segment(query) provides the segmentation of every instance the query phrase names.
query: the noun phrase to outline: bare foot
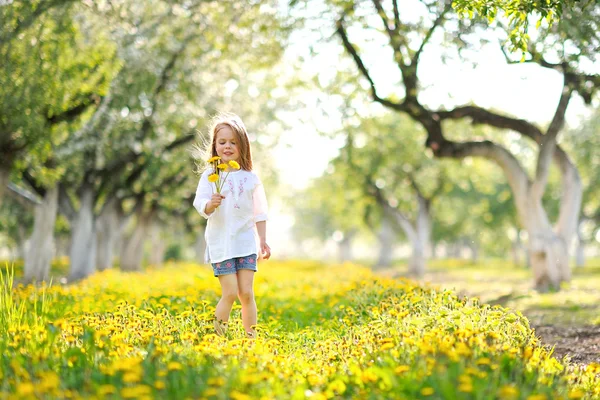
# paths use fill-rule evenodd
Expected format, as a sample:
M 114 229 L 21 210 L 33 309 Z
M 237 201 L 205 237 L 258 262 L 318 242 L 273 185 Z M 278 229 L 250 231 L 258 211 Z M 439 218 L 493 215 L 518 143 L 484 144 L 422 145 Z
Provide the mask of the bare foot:
M 226 333 L 228 328 L 228 323 L 226 322 L 219 321 L 216 317 L 214 321 L 214 326 L 216 334 L 220 336 L 225 336 Z

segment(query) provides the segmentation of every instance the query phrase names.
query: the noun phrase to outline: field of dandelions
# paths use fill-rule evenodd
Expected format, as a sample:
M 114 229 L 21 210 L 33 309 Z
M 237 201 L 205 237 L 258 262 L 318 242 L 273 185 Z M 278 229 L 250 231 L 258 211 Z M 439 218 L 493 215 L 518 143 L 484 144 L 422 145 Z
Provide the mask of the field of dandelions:
M 592 364 L 584 368 L 556 359 L 539 342 L 525 317 L 516 311 L 458 298 L 451 292 L 420 286 L 410 281 L 378 277 L 359 265 L 324 265 L 319 263 L 271 261 L 261 264 L 255 287 L 259 316 L 258 339 L 244 339 L 239 304 L 235 304 L 227 338 L 213 335 L 213 312 L 220 293 L 218 282 L 206 266 L 177 263 L 139 273 L 125 273 L 115 270 L 101 272 L 82 282 L 66 286 L 55 283 L 38 288 L 18 286 L 12 291 L 7 289 L 14 272 L 3 270 L 0 297 L 0 399 L 152 398 L 165 399 L 318 399 L 339 398 L 382 399 L 600 399 L 600 365 Z

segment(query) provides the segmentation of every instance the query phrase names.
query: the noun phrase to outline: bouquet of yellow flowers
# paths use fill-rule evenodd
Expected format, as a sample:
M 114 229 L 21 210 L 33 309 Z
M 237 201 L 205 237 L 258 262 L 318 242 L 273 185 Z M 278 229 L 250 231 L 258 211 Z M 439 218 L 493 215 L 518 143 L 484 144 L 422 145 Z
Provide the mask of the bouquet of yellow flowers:
M 238 170 L 240 169 L 240 165 L 236 161 L 232 160 L 226 163 L 222 162 L 220 156 L 214 156 L 208 160 L 208 163 L 211 164 L 213 171 L 208 177 L 209 182 L 214 183 L 216 188 L 216 192 L 220 194 L 223 188 L 228 175 L 231 169 Z M 229 168 L 229 169 L 225 174 L 225 170 Z

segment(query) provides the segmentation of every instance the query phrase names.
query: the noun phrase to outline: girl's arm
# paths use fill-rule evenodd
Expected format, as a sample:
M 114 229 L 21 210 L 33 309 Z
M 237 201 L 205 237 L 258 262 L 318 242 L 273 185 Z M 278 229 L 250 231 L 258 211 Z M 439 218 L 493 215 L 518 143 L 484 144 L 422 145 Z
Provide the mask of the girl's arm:
M 266 239 L 266 221 L 260 221 L 256 223 L 256 225 L 260 241 L 260 250 L 262 254 L 262 258 L 266 260 L 270 259 L 271 251 L 270 246 L 267 244 Z
M 266 241 L 266 222 L 268 218 L 268 206 L 266 196 L 263 186 L 257 176 L 258 182 L 253 191 L 253 203 L 254 219 L 260 241 L 260 250 L 264 259 L 269 259 L 271 254 L 271 250 Z
M 194 208 L 205 218 L 208 219 L 212 211 L 207 213 L 206 206 L 210 202 L 213 193 L 213 189 L 211 188 L 211 184 L 208 180 L 209 171 L 207 169 L 202 175 L 199 181 L 195 197 L 193 203 Z

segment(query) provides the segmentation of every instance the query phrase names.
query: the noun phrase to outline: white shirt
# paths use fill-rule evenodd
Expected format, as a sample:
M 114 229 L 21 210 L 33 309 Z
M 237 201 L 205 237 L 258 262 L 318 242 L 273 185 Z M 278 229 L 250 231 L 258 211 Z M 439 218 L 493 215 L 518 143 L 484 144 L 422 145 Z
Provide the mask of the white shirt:
M 221 194 L 225 196 L 220 206 L 208 216 L 205 212 L 205 208 L 215 190 L 215 183 L 208 182 L 208 177 L 213 171 L 209 168 L 202 175 L 199 181 L 193 205 L 202 216 L 209 219 L 205 233 L 206 245 L 205 262 L 214 263 L 237 257 L 247 256 L 251 254 L 259 255 L 258 236 L 255 223 L 267 220 L 268 205 L 263 185 L 258 176 L 251 171 L 237 170 L 229 173 L 225 182 Z

